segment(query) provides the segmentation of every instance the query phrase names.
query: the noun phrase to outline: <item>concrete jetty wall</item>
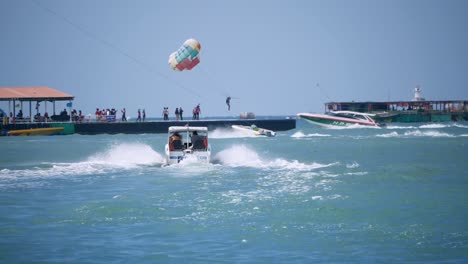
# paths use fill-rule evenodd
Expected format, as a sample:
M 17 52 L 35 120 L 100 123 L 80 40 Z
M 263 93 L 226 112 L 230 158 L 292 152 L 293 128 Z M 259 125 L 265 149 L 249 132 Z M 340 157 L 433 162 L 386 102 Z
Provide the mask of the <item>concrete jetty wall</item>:
M 29 123 L 0 125 L 0 131 L 5 131 L 23 129 L 53 127 L 63 126 L 67 129 L 61 134 L 71 134 L 75 133 L 85 135 L 108 134 L 132 134 L 155 133 L 167 133 L 170 126 L 182 126 L 186 125 L 193 126 L 205 126 L 212 130 L 218 128 L 229 128 L 233 125 L 250 125 L 254 124 L 259 127 L 276 131 L 286 131 L 296 128 L 296 119 L 288 119 L 230 119 L 208 120 L 161 121 L 131 122 L 94 122 L 72 123 L 68 122 L 62 123 Z
M 269 119 L 267 120 L 204 120 L 170 121 L 130 122 L 104 123 L 81 123 L 75 124 L 75 133 L 92 135 L 93 134 L 119 134 L 117 133 L 128 134 L 155 133 L 167 133 L 170 126 L 183 126 L 188 124 L 190 126 L 206 126 L 210 130 L 226 127 L 227 128 L 233 125 L 250 125 L 254 124 L 259 127 L 276 131 L 284 131 L 294 129 L 296 128 L 296 119 Z

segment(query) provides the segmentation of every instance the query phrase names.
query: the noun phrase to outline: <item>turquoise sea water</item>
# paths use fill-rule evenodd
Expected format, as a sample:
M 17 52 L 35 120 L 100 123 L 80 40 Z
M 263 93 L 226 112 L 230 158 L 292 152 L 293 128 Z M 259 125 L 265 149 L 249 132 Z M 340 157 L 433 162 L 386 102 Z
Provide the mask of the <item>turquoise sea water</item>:
M 213 165 L 183 164 L 161 167 L 166 134 L 127 135 L 0 137 L 0 263 L 441 263 L 468 263 L 468 123 L 410 124 L 391 124 L 384 129 L 370 128 L 324 129 L 299 120 L 295 130 L 281 132 L 274 138 L 252 138 L 227 130 L 210 131 L 210 141 L 213 151 Z

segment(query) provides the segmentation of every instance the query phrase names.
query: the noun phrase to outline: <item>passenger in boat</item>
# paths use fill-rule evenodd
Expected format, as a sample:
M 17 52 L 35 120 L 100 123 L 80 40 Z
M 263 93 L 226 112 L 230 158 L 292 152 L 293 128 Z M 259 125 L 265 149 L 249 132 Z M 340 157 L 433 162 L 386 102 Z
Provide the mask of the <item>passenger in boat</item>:
M 183 149 L 182 140 L 182 138 L 178 132 L 176 132 L 170 137 L 169 142 L 169 147 L 171 151 L 178 150 L 179 150 Z

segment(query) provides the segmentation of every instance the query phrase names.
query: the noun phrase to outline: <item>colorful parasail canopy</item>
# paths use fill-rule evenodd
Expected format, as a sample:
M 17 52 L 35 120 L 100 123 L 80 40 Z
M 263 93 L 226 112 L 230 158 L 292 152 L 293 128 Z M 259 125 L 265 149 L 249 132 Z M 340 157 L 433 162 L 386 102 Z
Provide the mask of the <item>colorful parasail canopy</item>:
M 201 47 L 200 43 L 194 39 L 187 39 L 183 44 L 177 51 L 172 53 L 169 57 L 169 64 L 172 69 L 177 71 L 190 70 L 197 65 L 200 61 L 199 54 Z

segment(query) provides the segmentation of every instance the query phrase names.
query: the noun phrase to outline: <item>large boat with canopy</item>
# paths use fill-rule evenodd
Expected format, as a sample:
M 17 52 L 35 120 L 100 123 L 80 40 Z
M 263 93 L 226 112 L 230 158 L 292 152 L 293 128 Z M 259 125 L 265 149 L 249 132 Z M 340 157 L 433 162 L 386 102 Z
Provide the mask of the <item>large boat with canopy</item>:
M 168 130 L 168 141 L 165 147 L 165 156 L 166 164 L 176 164 L 186 160 L 192 160 L 197 162 L 208 163 L 210 162 L 211 154 L 211 147 L 208 142 L 208 127 L 182 126 L 171 126 Z
M 321 126 L 332 127 L 344 127 L 353 125 L 357 125 L 378 127 L 385 126 L 372 118 L 375 114 L 364 113 L 351 111 L 330 111 L 325 114 L 303 113 L 296 114 L 297 116 L 311 123 L 316 124 Z

